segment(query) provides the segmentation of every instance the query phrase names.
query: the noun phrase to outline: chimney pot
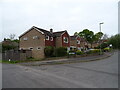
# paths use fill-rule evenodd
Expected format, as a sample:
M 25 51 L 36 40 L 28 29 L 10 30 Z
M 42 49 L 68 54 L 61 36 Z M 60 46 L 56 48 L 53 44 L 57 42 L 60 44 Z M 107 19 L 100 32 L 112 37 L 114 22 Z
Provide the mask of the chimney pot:
M 50 32 L 53 33 L 53 29 L 51 27 Z

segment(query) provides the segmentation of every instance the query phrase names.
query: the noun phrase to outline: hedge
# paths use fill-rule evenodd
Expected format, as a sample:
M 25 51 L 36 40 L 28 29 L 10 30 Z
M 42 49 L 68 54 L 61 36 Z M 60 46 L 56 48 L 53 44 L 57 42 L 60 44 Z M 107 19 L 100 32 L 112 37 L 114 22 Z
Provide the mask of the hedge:
M 82 55 L 84 53 L 82 51 L 78 50 L 76 52 L 77 55 Z

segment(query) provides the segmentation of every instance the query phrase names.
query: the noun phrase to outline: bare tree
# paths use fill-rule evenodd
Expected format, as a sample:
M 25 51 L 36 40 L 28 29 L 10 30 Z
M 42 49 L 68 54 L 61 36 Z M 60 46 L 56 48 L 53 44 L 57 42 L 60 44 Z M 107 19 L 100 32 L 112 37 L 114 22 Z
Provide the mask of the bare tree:
M 9 36 L 10 40 L 14 40 L 16 35 L 14 34 L 10 34 Z
M 108 39 L 108 37 L 109 39 L 108 34 L 104 34 L 102 38 L 104 39 Z

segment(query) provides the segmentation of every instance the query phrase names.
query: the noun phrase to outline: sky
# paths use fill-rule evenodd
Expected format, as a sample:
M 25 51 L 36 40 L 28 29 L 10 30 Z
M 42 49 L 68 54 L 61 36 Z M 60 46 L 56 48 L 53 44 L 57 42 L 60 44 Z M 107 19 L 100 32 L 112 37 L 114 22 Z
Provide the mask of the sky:
M 101 27 L 102 32 L 109 35 L 109 36 L 114 35 L 118 33 L 118 1 L 120 0 L 0 0 L 0 35 L 0 40 L 2 40 L 4 38 L 9 38 L 9 35 L 12 34 L 16 34 L 16 37 L 14 38 L 17 38 L 23 33 L 29 29 L 33 26 L 48 30 L 52 27 L 53 31 L 58 31 L 67 30 L 70 35 L 73 35 L 75 31 L 76 32 L 79 32 L 85 29 L 87 29 L 91 30 L 95 33 L 99 32 L 99 23 L 103 22 L 105 23 L 101 25 L 102 29 Z

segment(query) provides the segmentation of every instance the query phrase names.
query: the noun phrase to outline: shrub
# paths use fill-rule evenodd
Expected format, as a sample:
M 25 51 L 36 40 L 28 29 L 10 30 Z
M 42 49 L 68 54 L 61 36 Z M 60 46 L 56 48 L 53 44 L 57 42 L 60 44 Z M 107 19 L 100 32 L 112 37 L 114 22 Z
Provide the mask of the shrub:
M 77 55 L 82 55 L 84 53 L 82 51 L 78 50 L 76 52 Z
M 100 51 L 100 49 L 93 49 L 95 50 L 91 50 L 86 53 L 88 54 L 99 53 Z
M 60 48 L 56 48 L 55 51 L 55 56 L 59 56 L 58 57 L 62 56 L 66 56 L 67 54 L 67 48 L 63 47 L 58 47 Z
M 106 51 L 110 51 L 110 48 L 104 48 L 105 53 Z
M 44 52 L 46 57 L 50 57 L 53 56 L 54 48 L 50 46 L 46 46 L 48 47 L 45 47 Z

